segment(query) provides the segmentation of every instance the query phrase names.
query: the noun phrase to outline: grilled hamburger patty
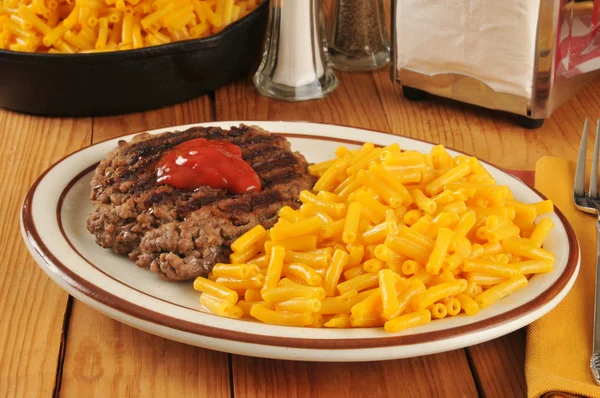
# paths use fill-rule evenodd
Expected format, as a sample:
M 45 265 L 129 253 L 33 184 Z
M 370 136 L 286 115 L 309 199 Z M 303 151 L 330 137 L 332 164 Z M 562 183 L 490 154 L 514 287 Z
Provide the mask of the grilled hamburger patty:
M 213 127 L 196 127 L 180 132 L 169 132 L 156 135 L 145 133 L 136 135 L 131 142 L 119 141 L 118 146 L 98 165 L 91 183 L 94 206 L 87 223 L 89 231 L 96 236 L 96 243 L 105 248 L 112 248 L 116 253 L 127 254 L 139 267 L 148 268 L 166 280 L 185 280 L 207 275 L 216 262 L 226 262 L 230 253 L 229 245 L 238 237 L 259 223 L 267 229 L 275 225 L 278 210 L 284 206 L 299 207 L 298 195 L 301 191 L 312 188 L 315 179 L 307 172 L 307 162 L 301 154 L 292 152 L 288 141 L 282 136 L 269 133 L 257 127 L 241 125 L 228 131 Z M 262 191 L 235 195 L 225 190 L 203 186 L 193 191 L 180 190 L 169 185 L 161 185 L 156 182 L 156 164 L 165 152 L 183 142 L 197 138 L 229 141 L 241 148 L 243 160 L 247 161 L 261 178 Z

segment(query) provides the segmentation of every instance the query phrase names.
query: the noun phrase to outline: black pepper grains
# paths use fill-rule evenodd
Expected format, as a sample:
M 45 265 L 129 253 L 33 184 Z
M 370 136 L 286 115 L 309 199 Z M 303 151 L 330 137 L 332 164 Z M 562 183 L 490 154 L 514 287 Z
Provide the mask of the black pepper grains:
M 369 70 L 379 68 L 389 62 L 389 44 L 385 22 L 385 18 L 382 0 L 334 0 L 328 34 L 328 52 L 332 65 L 337 69 L 350 71 Z

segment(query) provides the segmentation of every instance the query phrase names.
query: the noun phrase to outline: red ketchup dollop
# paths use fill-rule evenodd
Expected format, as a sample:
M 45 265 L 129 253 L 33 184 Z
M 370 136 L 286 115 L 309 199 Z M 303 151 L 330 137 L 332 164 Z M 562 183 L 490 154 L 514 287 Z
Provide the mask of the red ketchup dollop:
M 177 188 L 191 191 L 201 186 L 209 186 L 213 188 L 223 188 L 235 194 L 260 191 L 261 183 L 257 174 L 248 163 L 243 160 L 241 148 L 227 141 L 209 140 L 202 138 L 198 138 L 181 143 L 162 156 L 157 166 L 157 183 L 168 184 Z

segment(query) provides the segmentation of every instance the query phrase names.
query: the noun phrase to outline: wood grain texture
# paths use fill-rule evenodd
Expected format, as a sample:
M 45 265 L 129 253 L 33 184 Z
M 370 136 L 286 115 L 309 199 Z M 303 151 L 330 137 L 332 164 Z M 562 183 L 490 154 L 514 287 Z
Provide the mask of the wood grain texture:
M 129 327 L 104 316 L 75 300 L 72 304 L 64 364 L 58 364 L 67 295 L 46 277 L 33 262 L 22 243 L 18 228 L 19 207 L 27 189 L 39 174 L 55 160 L 91 142 L 96 142 L 143 130 L 210 120 L 302 120 L 362 127 L 444 144 L 508 168 L 532 170 L 539 157 L 553 155 L 575 160 L 584 119 L 588 117 L 594 120 L 600 115 L 600 78 L 594 81 L 553 114 L 541 129 L 533 131 L 518 127 L 514 116 L 440 98 L 431 98 L 422 102 L 409 102 L 402 98 L 400 85 L 389 82 L 388 70 L 384 69 L 371 73 L 337 73 L 340 83 L 338 89 L 324 100 L 294 103 L 271 100 L 258 95 L 248 76 L 217 91 L 214 98 L 207 96 L 171 107 L 132 115 L 86 119 L 52 119 L 26 116 L 0 110 L 0 154 L 6 163 L 0 177 L 0 189 L 6 210 L 0 214 L 0 252 L 4 260 L 0 272 L 0 396 L 51 396 L 58 366 L 63 366 L 61 396 L 185 396 L 230 397 L 230 371 L 235 395 L 239 397 L 370 396 L 476 396 L 478 392 L 486 396 L 521 396 L 525 395 L 524 364 L 524 337 L 521 331 L 467 349 L 412 359 L 357 364 L 278 361 L 232 355 L 230 370 L 227 355 L 166 340 Z
M 534 170 L 535 162 L 542 156 L 561 156 L 571 160 L 576 159 L 583 123 L 586 117 L 595 120 L 600 114 L 600 77 L 587 86 L 576 96 L 560 108 L 537 130 L 527 130 L 517 125 L 515 116 L 502 112 L 494 111 L 437 97 L 429 97 L 424 101 L 412 102 L 402 98 L 401 86 L 390 81 L 388 71 L 384 69 L 373 73 L 376 84 L 388 121 L 394 134 L 406 136 L 443 144 L 476 156 L 505 168 Z
M 584 120 L 589 117 L 593 124 L 600 113 L 600 77 L 594 80 L 554 113 L 539 130 L 527 130 L 517 125 L 515 116 L 441 98 L 429 96 L 425 101 L 412 102 L 402 98 L 401 85 L 390 82 L 387 71 L 381 70 L 374 73 L 374 78 L 390 125 L 394 134 L 412 137 L 446 145 L 473 155 L 505 168 L 533 170 L 538 159 L 544 156 L 557 156 L 576 161 Z M 471 366 L 481 392 L 487 396 L 505 396 L 509 397 L 526 396 L 526 387 L 524 374 L 525 346 L 523 331 L 518 331 L 489 342 L 468 348 Z M 588 160 L 592 155 L 592 145 L 588 144 Z
M 177 397 L 181 396 L 226 398 L 230 396 L 229 371 L 227 354 L 195 347 L 172 341 L 143 332 L 106 317 L 78 301 L 74 300 L 70 321 L 60 396 L 65 397 Z
M 488 397 L 525 397 L 527 392 L 524 374 L 525 350 L 525 329 L 520 329 L 512 333 L 490 341 L 467 348 L 474 376 L 484 395 Z
M 298 397 L 311 396 L 334 397 L 356 396 L 363 393 L 367 396 L 389 396 L 411 379 L 417 387 L 409 392 L 415 396 L 476 396 L 475 384 L 463 349 L 449 353 L 411 359 L 365 364 L 329 364 L 306 362 L 302 363 L 233 356 L 233 379 L 235 395 L 245 397 Z M 340 81 L 339 89 L 323 100 L 296 103 L 271 100 L 258 95 L 249 78 L 216 91 L 216 116 L 218 120 L 306 120 L 316 122 L 332 123 L 391 132 L 371 73 L 336 73 Z M 443 371 L 450 363 L 453 369 L 452 375 Z M 444 383 L 437 380 L 445 372 Z M 374 388 L 381 389 L 372 393 Z M 435 391 L 438 387 L 444 391 Z M 342 389 L 339 395 L 336 389 Z
M 94 143 L 114 138 L 120 136 L 143 131 L 148 130 L 185 124 L 204 122 L 214 120 L 214 113 L 213 102 L 208 94 L 198 98 L 173 106 L 151 111 L 131 114 L 123 116 L 116 116 L 98 117 L 94 118 L 93 132 Z
M 338 124 L 384 131 L 389 131 L 389 126 L 373 81 L 372 73 L 336 73 L 340 81 L 338 88 L 325 99 L 301 102 L 288 102 L 269 99 L 258 94 L 251 81 L 251 77 L 236 82 L 218 90 L 216 94 L 216 114 L 217 120 L 271 120 L 306 121 Z
M 78 301 L 74 300 L 70 319 L 60 395 L 66 397 L 118 397 L 122 396 L 167 397 L 173 396 L 230 397 L 229 368 L 228 355 L 163 339 L 122 324 L 97 312 Z M 197 99 L 165 109 L 123 116 L 94 118 L 94 143 L 130 133 L 163 127 L 214 120 L 210 97 L 204 96 Z
M 518 126 L 514 115 L 488 110 L 442 98 L 430 97 L 420 102 L 410 102 L 402 97 L 400 85 L 391 83 L 385 71 L 376 71 L 374 77 L 389 122 L 394 134 L 402 135 L 442 144 L 471 154 L 505 168 L 534 170 L 536 160 L 544 156 L 559 156 L 575 162 L 585 118 L 590 118 L 593 122 L 600 114 L 600 79 L 596 79 L 560 108 L 537 130 L 528 130 Z M 474 376 L 482 393 L 490 397 L 502 396 L 511 397 L 526 396 L 526 386 L 524 373 L 525 332 L 521 330 L 488 342 L 467 349 Z M 588 147 L 588 159 L 591 155 L 591 143 Z
M 3 162 L 0 177 L 0 195 L 3 203 L 0 215 L 0 250 L 2 261 L 0 269 L 0 397 L 51 396 L 54 387 L 61 342 L 62 328 L 68 296 L 42 272 L 29 254 L 22 240 L 19 227 L 19 219 L 22 202 L 29 187 L 45 169 L 65 155 L 89 144 L 91 139 L 91 119 L 65 120 L 27 116 L 0 109 L 0 158 Z
M 491 341 L 466 348 L 467 353 L 473 374 L 479 389 L 486 397 L 525 397 L 527 393 L 524 369 L 525 361 L 525 343 L 526 329 L 524 328 Z M 518 177 L 529 185 L 534 186 L 535 171 L 511 170 L 512 174 Z
M 286 397 L 285 398 L 321 397 L 325 398 L 336 397 L 368 398 L 385 397 L 477 397 L 477 391 L 462 349 L 440 354 L 401 360 L 355 363 L 322 363 L 270 360 L 233 355 L 234 396 L 248 398 Z

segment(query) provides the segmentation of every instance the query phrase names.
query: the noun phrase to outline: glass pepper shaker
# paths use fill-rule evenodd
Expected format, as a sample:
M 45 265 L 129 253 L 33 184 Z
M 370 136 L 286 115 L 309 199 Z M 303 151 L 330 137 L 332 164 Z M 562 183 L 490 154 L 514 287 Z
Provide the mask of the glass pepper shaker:
M 291 101 L 297 101 L 323 98 L 337 87 L 338 83 L 327 57 L 324 35 L 323 11 L 320 0 L 271 0 L 267 38 L 265 44 L 265 50 L 261 64 L 253 79 L 255 85 L 260 93 L 268 97 Z
M 334 68 L 345 71 L 363 71 L 376 69 L 389 63 L 390 57 L 390 47 L 385 19 L 385 14 L 382 0 L 333 0 L 333 7 L 328 28 L 328 51 L 330 60 Z

